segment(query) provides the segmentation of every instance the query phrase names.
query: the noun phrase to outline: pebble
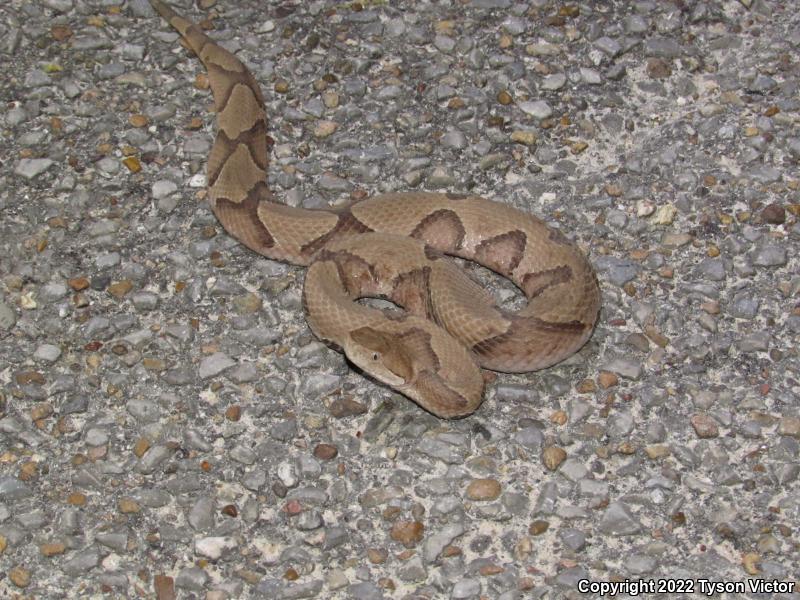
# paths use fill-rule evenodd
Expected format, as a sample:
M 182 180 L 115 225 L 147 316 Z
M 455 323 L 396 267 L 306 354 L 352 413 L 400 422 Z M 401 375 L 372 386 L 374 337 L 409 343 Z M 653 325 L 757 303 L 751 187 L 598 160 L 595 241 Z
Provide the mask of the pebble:
M 708 415 L 702 414 L 694 414 L 690 420 L 696 434 L 700 438 L 715 438 L 719 436 L 719 429 L 713 418 Z
M 525 113 L 539 120 L 547 119 L 553 114 L 553 110 L 547 102 L 539 100 L 541 101 L 526 101 L 518 103 L 519 108 Z
M 758 246 L 752 256 L 752 263 L 757 266 L 772 267 L 783 266 L 787 264 L 787 253 L 785 247 L 768 243 Z
M 445 526 L 439 529 L 433 534 L 426 538 L 423 544 L 423 557 L 425 562 L 429 564 L 435 561 L 443 551 L 445 547 L 453 543 L 454 540 L 465 533 L 464 526 L 458 523 L 454 523 Z
M 400 543 L 407 548 L 413 548 L 423 539 L 424 529 L 424 525 L 418 521 L 398 521 L 392 525 L 390 535 L 392 539 Z
M 598 527 L 601 532 L 607 534 L 617 536 L 628 536 L 638 534 L 641 530 L 641 525 L 625 503 L 617 501 L 609 504 L 602 516 Z
M 31 180 L 42 174 L 55 164 L 52 159 L 38 158 L 33 159 L 29 158 L 22 158 L 15 168 L 14 173 L 25 178 L 26 179 Z
M 237 541 L 232 538 L 220 536 L 212 536 L 195 539 L 194 545 L 196 554 L 214 560 L 218 559 L 226 552 L 233 550 L 238 547 Z
M 59 347 L 52 344 L 41 344 L 35 351 L 33 355 L 35 359 L 45 362 L 52 363 L 56 362 L 60 357 L 62 353 L 61 349 Z
M 495 479 L 487 478 L 489 479 L 473 479 L 469 484 L 466 491 L 467 498 L 474 501 L 486 501 L 498 499 L 502 490 L 501 484 Z
M 0 330 L 11 330 L 15 325 L 17 321 L 17 316 L 13 309 L 5 303 L 0 302 Z
M 234 366 L 236 362 L 222 352 L 217 352 L 204 358 L 201 362 L 198 370 L 198 374 L 201 379 L 208 379 L 218 375 Z

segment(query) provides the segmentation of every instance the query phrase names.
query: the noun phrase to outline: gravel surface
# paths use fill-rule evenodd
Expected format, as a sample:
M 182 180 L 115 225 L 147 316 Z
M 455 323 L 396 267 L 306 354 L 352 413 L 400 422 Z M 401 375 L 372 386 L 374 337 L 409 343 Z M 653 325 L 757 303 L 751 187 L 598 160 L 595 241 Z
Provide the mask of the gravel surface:
M 350 369 L 342 356 L 315 341 L 304 322 L 300 299 L 303 270 L 254 255 L 224 233 L 204 203 L 204 163 L 214 134 L 204 69 L 144 0 L 8 0 L 0 5 L 0 130 L 0 596 L 324 599 L 465 599 L 578 598 L 587 582 L 651 581 L 660 588 L 646 597 L 688 598 L 687 579 L 732 584 L 716 598 L 800 598 L 800 592 L 736 592 L 746 581 L 800 580 L 800 168 L 800 16 L 797 3 L 762 0 L 581 2 L 478 0 L 384 2 L 183 0 L 174 4 L 245 61 L 265 88 L 274 143 L 271 185 L 286 203 L 320 206 L 387 190 L 470 190 L 533 211 L 584 246 L 598 270 L 605 302 L 596 335 L 578 355 L 542 373 L 495 376 L 478 413 L 461 421 L 444 422 Z

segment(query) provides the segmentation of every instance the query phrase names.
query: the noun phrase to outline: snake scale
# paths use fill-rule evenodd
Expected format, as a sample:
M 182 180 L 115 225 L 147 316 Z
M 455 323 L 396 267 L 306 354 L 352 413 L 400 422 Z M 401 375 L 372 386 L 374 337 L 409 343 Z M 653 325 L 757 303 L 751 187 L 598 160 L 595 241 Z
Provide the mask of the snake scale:
M 155 10 L 177 30 L 206 67 L 215 105 L 218 132 L 208 159 L 207 176 L 209 200 L 214 213 L 227 232 L 254 251 L 272 259 L 309 266 L 302 295 L 309 326 L 317 337 L 343 351 L 351 362 L 376 379 L 402 393 L 432 413 L 445 419 L 471 414 L 481 404 L 484 383 L 480 367 L 505 372 L 525 372 L 549 367 L 577 351 L 590 337 L 598 317 L 601 296 L 595 274 L 585 255 L 559 232 L 528 213 L 474 195 L 418 192 L 380 194 L 337 209 L 317 210 L 291 207 L 274 201 L 267 184 L 268 150 L 267 123 L 261 89 L 243 63 L 160 0 L 149 0 Z M 527 296 L 527 306 L 514 313 L 496 307 L 490 295 L 442 255 L 447 254 L 474 261 L 511 280 Z M 362 297 L 382 297 L 406 310 L 379 310 L 354 301 Z

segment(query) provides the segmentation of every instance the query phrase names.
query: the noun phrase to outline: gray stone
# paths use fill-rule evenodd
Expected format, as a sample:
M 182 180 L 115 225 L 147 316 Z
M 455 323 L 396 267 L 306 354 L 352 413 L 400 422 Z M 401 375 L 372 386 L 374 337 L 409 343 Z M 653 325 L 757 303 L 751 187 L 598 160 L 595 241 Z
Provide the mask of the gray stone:
M 541 100 L 539 101 L 524 101 L 519 103 L 519 108 L 525 113 L 535 118 L 540 120 L 548 118 L 553 114 L 553 110 L 546 101 Z
M 547 90 L 558 90 L 562 88 L 566 83 L 567 79 L 566 75 L 562 73 L 556 73 L 549 75 L 545 76 L 541 85 L 542 89 Z
M 215 524 L 215 504 L 214 499 L 208 496 L 201 496 L 192 506 L 187 516 L 187 520 L 194 530 L 199 531 L 209 531 Z
M 455 599 L 462 600 L 472 598 L 477 598 L 481 591 L 481 585 L 479 579 L 468 578 L 457 581 L 453 586 L 450 597 L 455 600 Z
M 35 359 L 45 362 L 52 363 L 56 362 L 62 354 L 61 350 L 59 347 L 52 344 L 41 344 L 36 350 L 33 355 Z
M 201 361 L 198 372 L 201 379 L 208 379 L 216 376 L 228 369 L 234 366 L 236 362 L 225 354 L 221 352 L 218 352 L 206 357 Z
M 609 504 L 602 517 L 598 527 L 599 530 L 604 533 L 617 536 L 625 536 L 634 535 L 640 532 L 642 528 L 639 522 L 624 503 L 617 501 Z
M 9 306 L 6 303 L 0 302 L 0 330 L 4 330 L 7 331 L 12 329 L 15 325 L 17 321 L 17 317 L 15 311 Z
M 194 591 L 202 591 L 209 579 L 209 577 L 205 570 L 198 567 L 189 567 L 181 570 L 175 579 L 175 588 L 184 589 Z
M 92 547 L 87 549 L 76 552 L 62 566 L 64 573 L 72 577 L 76 577 L 88 572 L 98 565 L 100 561 L 100 555 L 96 547 Z
M 14 173 L 29 180 L 37 177 L 49 169 L 55 163 L 52 160 L 44 158 L 22 158 L 15 168 Z
M 463 525 L 459 523 L 453 523 L 444 526 L 426 538 L 423 543 L 423 558 L 427 564 L 433 563 L 439 556 L 446 546 L 450 545 L 454 540 L 465 533 L 465 529 Z
M 754 265 L 758 266 L 773 267 L 782 266 L 787 264 L 787 253 L 786 248 L 777 244 L 767 243 L 761 245 L 756 249 L 751 258 Z

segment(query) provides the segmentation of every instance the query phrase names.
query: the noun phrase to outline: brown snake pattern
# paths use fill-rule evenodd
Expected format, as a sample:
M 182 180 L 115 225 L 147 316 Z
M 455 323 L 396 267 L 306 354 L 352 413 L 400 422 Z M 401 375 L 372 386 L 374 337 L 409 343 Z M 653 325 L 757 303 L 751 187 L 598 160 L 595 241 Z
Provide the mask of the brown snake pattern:
M 159 0 L 149 0 L 156 11 L 177 30 L 206 67 L 217 113 L 218 132 L 208 160 L 208 192 L 213 211 L 226 230 L 249 248 L 269 258 L 309 266 L 303 294 L 308 323 L 318 337 L 341 348 L 352 362 L 374 377 L 401 392 L 431 412 L 445 418 L 467 416 L 480 405 L 484 384 L 479 366 L 506 372 L 523 372 L 549 367 L 577 351 L 590 337 L 598 317 L 601 299 L 595 274 L 583 253 L 560 233 L 528 213 L 472 195 L 418 192 L 381 194 L 340 209 L 314 210 L 291 207 L 274 202 L 267 184 L 268 152 L 267 123 L 261 91 L 253 76 L 237 58 Z M 442 253 L 470 259 L 510 279 L 524 292 L 529 304 L 514 314 L 495 307 L 490 296 L 450 262 L 441 258 Z M 405 313 L 378 310 L 353 302 L 362 296 L 382 296 L 407 309 Z

